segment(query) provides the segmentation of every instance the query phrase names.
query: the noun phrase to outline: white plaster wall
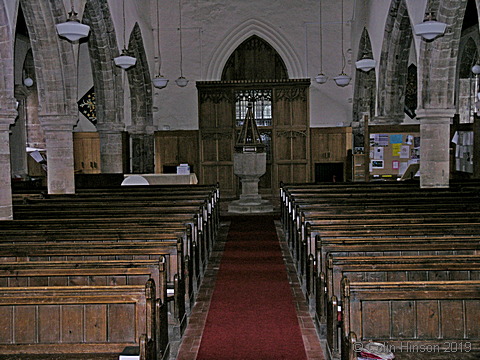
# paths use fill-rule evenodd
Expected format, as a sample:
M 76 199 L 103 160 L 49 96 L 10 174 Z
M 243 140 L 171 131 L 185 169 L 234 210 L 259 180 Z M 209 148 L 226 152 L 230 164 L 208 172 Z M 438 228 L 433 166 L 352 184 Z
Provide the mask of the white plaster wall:
M 349 124 L 351 120 L 352 85 L 339 89 L 331 79 L 341 72 L 341 3 L 337 0 L 322 0 L 323 38 L 323 71 L 331 78 L 326 84 L 318 85 L 313 79 L 320 71 L 319 0 L 238 1 L 224 0 L 182 0 L 183 74 L 191 81 L 186 88 L 178 88 L 173 81 L 180 75 L 179 62 L 180 57 L 178 24 L 179 20 L 178 1 L 162 2 L 161 17 L 161 32 L 162 70 L 164 76 L 171 80 L 167 88 L 155 91 L 155 111 L 154 120 L 160 130 L 166 127 L 172 129 L 198 129 L 197 96 L 195 81 L 202 80 L 219 80 L 222 68 L 229 56 L 241 42 L 255 33 L 270 43 L 284 59 L 291 78 L 312 78 L 310 95 L 311 126 L 331 126 Z M 345 39 L 344 46 L 347 63 L 345 71 L 351 75 L 351 61 L 350 24 L 355 0 L 345 0 Z
M 310 91 L 311 127 L 346 125 L 351 124 L 353 85 L 342 88 L 336 86 L 332 79 L 342 71 L 342 57 L 341 36 L 343 24 L 344 37 L 345 72 L 354 79 L 356 70 L 354 66 L 362 29 L 366 21 L 372 44 L 374 59 L 379 60 L 382 47 L 385 21 L 391 1 L 387 0 L 344 0 L 344 23 L 341 24 L 341 0 L 322 0 L 322 39 L 320 35 L 319 10 L 320 0 L 236 0 L 182 0 L 183 74 L 190 81 L 186 88 L 179 88 L 174 81 L 180 74 L 179 21 L 179 0 L 160 0 L 160 35 L 161 73 L 171 81 L 165 89 L 154 89 L 154 126 L 159 129 L 198 129 L 198 119 L 196 81 L 218 80 L 227 58 L 241 42 L 254 33 L 270 43 L 284 59 L 291 78 L 308 78 L 312 80 Z M 127 39 L 136 21 L 140 24 L 152 77 L 158 73 L 158 60 L 155 0 L 125 0 L 125 17 Z M 79 52 L 79 98 L 94 83 L 89 72 L 88 52 L 80 47 Z M 116 32 L 119 50 L 123 49 L 123 0 L 108 0 Z M 414 24 L 422 21 L 427 0 L 406 0 Z M 126 126 L 130 125 L 130 97 L 128 84 L 124 81 Z M 317 84 L 314 79 L 321 69 L 330 78 L 326 84 Z M 82 15 L 85 0 L 74 0 L 75 8 Z M 93 130 L 81 118 L 77 130 Z M 367 20 L 363 16 L 364 6 L 369 8 Z M 66 12 L 70 7 L 70 0 L 64 0 Z M 321 39 L 323 44 L 322 51 L 322 65 L 320 61 L 320 45 Z M 416 38 L 416 49 L 420 48 L 420 39 Z M 10 10 L 14 13 L 14 7 L 7 1 Z

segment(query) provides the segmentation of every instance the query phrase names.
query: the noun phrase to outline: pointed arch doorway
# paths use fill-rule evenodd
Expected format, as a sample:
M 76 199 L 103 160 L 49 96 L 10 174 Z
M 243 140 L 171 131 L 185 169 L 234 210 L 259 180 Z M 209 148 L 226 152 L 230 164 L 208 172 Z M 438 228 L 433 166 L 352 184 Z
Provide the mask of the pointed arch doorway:
M 199 178 L 202 183 L 219 183 L 222 194 L 228 197 L 237 197 L 241 188 L 233 172 L 233 155 L 236 138 L 243 121 L 248 102 L 253 102 L 256 121 L 262 137 L 267 147 L 267 173 L 260 179 L 259 192 L 263 195 L 276 196 L 280 183 L 305 182 L 310 181 L 309 106 L 309 93 L 310 79 L 289 79 L 287 70 L 282 59 L 272 46 L 258 36 L 253 35 L 240 44 L 225 64 L 220 81 L 209 81 L 197 82 L 199 101 Z

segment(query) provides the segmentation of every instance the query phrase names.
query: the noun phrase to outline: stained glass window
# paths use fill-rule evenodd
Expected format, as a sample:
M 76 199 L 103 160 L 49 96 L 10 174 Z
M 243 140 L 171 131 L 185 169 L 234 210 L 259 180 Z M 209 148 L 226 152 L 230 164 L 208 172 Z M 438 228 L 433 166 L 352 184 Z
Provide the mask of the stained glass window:
M 236 105 L 236 126 L 241 127 L 247 111 L 247 106 L 250 101 L 253 105 L 254 116 L 258 127 L 267 127 L 272 126 L 272 90 L 258 90 L 240 90 L 235 93 Z

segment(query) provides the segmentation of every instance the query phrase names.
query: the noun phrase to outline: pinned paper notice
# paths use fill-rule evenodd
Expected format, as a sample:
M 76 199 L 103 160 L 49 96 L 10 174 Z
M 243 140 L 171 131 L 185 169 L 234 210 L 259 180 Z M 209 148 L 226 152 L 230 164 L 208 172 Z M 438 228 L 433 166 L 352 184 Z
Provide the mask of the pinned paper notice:
M 393 144 L 401 144 L 403 140 L 403 138 L 402 134 L 394 134 L 390 135 L 390 143 Z
M 374 149 L 373 158 L 377 160 L 383 160 L 384 158 L 384 147 L 375 147 Z
M 402 145 L 401 147 L 400 154 L 400 158 L 408 159 L 410 156 L 409 151 L 410 149 L 408 145 Z
M 401 144 L 399 143 L 394 143 L 396 144 L 392 144 L 392 156 L 400 156 L 401 146 Z

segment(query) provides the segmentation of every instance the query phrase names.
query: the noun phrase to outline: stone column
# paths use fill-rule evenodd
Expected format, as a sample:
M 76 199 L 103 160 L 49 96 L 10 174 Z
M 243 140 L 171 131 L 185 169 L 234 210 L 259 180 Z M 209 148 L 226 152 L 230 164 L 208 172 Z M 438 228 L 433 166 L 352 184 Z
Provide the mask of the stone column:
M 417 112 L 417 117 L 420 121 L 420 136 L 421 140 L 420 147 L 420 188 L 445 188 L 449 187 L 450 163 L 450 124 L 455 112 L 455 109 L 419 109 Z
M 100 138 L 100 146 L 101 168 L 102 173 L 123 173 L 123 152 L 123 139 L 122 132 L 124 129 L 124 125 L 115 123 L 104 123 L 96 125 Z
M 0 220 L 6 220 L 13 219 L 12 197 L 11 184 L 10 146 L 9 138 L 10 134 L 9 129 L 11 124 L 13 124 L 17 115 L 16 112 L 7 113 L 3 112 L 0 115 Z
M 73 127 L 77 121 L 76 117 L 63 115 L 41 115 L 40 120 L 45 134 L 47 161 L 47 181 L 49 194 L 70 194 L 75 193 L 74 162 L 73 137 Z
M 131 173 L 136 174 L 145 174 L 154 173 L 155 169 L 154 156 L 154 127 L 149 126 L 138 129 L 134 126 L 127 128 L 130 135 L 132 145 L 131 156 Z

